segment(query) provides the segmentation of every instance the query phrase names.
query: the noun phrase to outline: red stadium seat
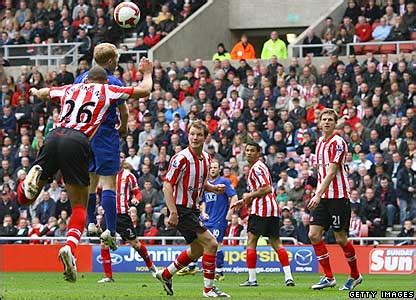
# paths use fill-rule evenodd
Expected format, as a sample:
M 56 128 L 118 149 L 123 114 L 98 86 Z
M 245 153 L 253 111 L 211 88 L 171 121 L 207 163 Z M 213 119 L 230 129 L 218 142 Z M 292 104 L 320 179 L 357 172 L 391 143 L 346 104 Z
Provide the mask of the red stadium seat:
M 363 47 L 361 46 L 354 46 L 354 51 L 356 55 L 360 55 L 363 54 Z
M 379 46 L 377 45 L 365 45 L 363 49 L 363 52 L 364 54 L 369 52 L 373 53 L 377 53 L 379 50 Z
M 415 48 L 416 50 L 416 42 L 411 41 L 411 42 L 403 44 L 400 44 L 399 46 L 400 52 L 405 53 L 411 53 Z
M 385 44 L 387 45 L 382 45 L 379 50 L 380 54 L 394 54 L 396 51 L 396 45 L 392 44 Z
M 415 41 L 416 39 L 416 32 L 412 32 L 411 35 L 410 39 Z
M 368 225 L 364 224 L 362 224 L 360 230 L 359 237 L 368 237 Z

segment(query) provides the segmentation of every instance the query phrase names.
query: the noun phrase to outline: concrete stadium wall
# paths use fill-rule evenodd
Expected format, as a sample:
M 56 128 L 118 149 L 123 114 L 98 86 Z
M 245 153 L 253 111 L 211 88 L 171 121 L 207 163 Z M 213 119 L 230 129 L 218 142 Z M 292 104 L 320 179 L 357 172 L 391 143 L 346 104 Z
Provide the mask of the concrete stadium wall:
M 307 27 L 323 15 L 327 15 L 330 8 L 340 0 L 264 0 L 260 1 L 248 0 L 229 0 L 229 27 L 231 30 L 238 29 L 276 28 L 289 27 Z
M 174 59 L 181 60 L 187 57 L 209 59 L 216 51 L 216 47 L 219 42 L 223 42 L 229 44 L 231 39 L 231 33 L 228 28 L 229 24 L 229 15 L 228 10 L 229 4 L 228 0 L 208 0 L 208 2 L 197 12 L 189 17 L 185 22 L 175 29 L 171 35 L 160 42 L 149 52 L 149 57 L 163 61 L 168 61 Z

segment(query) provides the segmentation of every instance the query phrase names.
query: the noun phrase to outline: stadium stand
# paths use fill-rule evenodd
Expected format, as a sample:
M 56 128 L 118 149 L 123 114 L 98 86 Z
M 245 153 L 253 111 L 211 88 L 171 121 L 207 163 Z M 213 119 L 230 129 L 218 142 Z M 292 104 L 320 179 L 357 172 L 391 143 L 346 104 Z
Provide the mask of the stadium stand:
M 341 117 L 337 129 L 348 143 L 350 152 L 347 158 L 352 189 L 351 204 L 357 215 L 351 222 L 351 236 L 397 236 L 406 220 L 416 220 L 415 172 L 416 168 L 415 134 L 416 130 L 415 102 L 416 98 L 416 19 L 415 4 L 386 0 L 381 8 L 369 0 L 361 5 L 350 1 L 341 24 L 334 25 L 330 18 L 322 32 L 309 31 L 303 43 L 317 46 L 303 51 L 311 54 L 300 60 L 289 56 L 290 63 L 281 64 L 276 53 L 267 61 L 256 59 L 231 62 L 227 57 L 206 65 L 203 60 L 186 58 L 183 62 L 154 63 L 154 87 L 151 96 L 128 104 L 130 115 L 127 136 L 119 149 L 133 166 L 145 199 L 142 203 L 132 203 L 131 217 L 140 235 L 173 236 L 176 232 L 166 227 L 164 221 L 167 211 L 161 190 L 170 158 L 187 145 L 187 125 L 196 119 L 203 119 L 211 131 L 204 147 L 210 156 L 220 161 L 223 175 L 233 183 L 240 197 L 246 191 L 248 170 L 244 159 L 244 144 L 250 140 L 260 143 L 272 175 L 275 190 L 285 221 L 280 232 L 307 241 L 304 231 L 310 225 L 306 205 L 316 187 L 315 142 L 320 135 L 318 120 L 321 110 L 326 107 L 333 107 Z M 96 44 L 106 41 L 118 44 L 128 35 L 115 25 L 112 16 L 114 1 L 6 1 L 1 6 L 1 45 L 27 45 L 27 52 L 36 44 L 79 42 L 81 58 L 76 72 L 70 72 L 64 63 L 58 69 L 41 73 L 36 66 L 22 66 L 19 76 L 3 76 L 1 84 L 0 138 L 2 143 L 0 179 L 0 236 L 65 236 L 65 229 L 71 210 L 61 177 L 58 173 L 32 207 L 17 206 L 15 188 L 23 179 L 58 116 L 59 108 L 54 102 L 42 102 L 27 93 L 31 87 L 61 86 L 72 83 L 74 78 L 91 66 L 91 51 Z M 148 50 L 206 1 L 137 1 L 143 13 L 142 23 L 137 27 L 134 50 Z M 123 64 L 113 73 L 126 85 L 138 85 L 142 76 L 128 57 L 120 57 Z M 239 216 L 241 237 L 246 233 L 247 211 L 241 211 Z M 374 45 L 355 45 L 347 58 L 347 45 L 354 40 L 358 42 L 378 40 Z M 98 224 L 103 222 L 103 209 L 98 202 L 96 211 Z M 380 41 L 407 41 L 401 44 L 384 44 Z M 327 55 L 316 65 L 314 56 Z M 392 53 L 399 53 L 395 62 L 390 59 Z M 326 240 L 334 240 L 329 231 Z M 3 67 L 9 63 L 3 59 Z

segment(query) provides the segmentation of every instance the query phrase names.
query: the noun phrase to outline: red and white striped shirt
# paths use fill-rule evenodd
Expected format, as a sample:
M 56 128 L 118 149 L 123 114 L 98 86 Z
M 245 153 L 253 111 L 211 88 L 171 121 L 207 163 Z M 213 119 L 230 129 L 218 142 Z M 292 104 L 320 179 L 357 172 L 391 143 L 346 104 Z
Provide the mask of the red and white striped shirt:
M 267 167 L 262 161 L 259 160 L 250 168 L 248 176 L 248 187 L 250 192 L 256 191 L 263 187 L 272 185 L 272 180 L 269 169 Z M 272 186 L 272 192 L 268 194 L 261 198 L 256 198 L 252 201 L 250 214 L 257 215 L 261 217 L 278 217 L 279 213 L 277 201 Z
M 330 163 L 336 163 L 339 167 L 337 173 L 327 189 L 321 197 L 325 199 L 330 199 L 349 198 L 350 188 L 348 178 L 348 168 L 345 162 L 346 153 L 348 152 L 348 148 L 347 144 L 343 138 L 337 134 L 333 133 L 325 142 L 324 137 L 319 138 L 316 149 L 316 153 L 318 165 L 318 184 L 321 184 L 329 171 Z
M 210 163 L 209 155 L 203 150 L 201 159 L 199 159 L 196 153 L 189 147 L 176 154 L 170 161 L 168 171 L 165 179 L 173 185 L 173 197 L 176 205 L 194 209 L 198 209 L 200 196 L 202 196 L 204 184 L 206 180 Z
M 82 83 L 80 84 L 68 85 L 60 87 L 51 87 L 49 95 L 52 100 L 59 100 L 61 105 L 61 111 L 58 120 L 54 125 L 55 129 L 56 127 L 71 128 L 80 131 L 90 137 L 92 137 L 103 120 L 110 106 L 120 99 L 128 99 L 133 94 L 133 87 L 122 87 L 104 84 L 86 84 Z
M 116 206 L 117 214 L 128 214 L 129 207 L 129 203 L 132 193 L 136 198 L 139 202 L 142 198 L 142 197 L 136 178 L 128 169 L 123 169 L 118 172 L 116 179 Z

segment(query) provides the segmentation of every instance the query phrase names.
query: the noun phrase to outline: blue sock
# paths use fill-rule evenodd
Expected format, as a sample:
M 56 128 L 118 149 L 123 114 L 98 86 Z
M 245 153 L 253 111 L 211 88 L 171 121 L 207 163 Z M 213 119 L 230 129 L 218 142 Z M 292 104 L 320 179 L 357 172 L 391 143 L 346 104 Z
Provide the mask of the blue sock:
M 106 214 L 104 216 L 105 218 L 107 229 L 112 233 L 110 234 L 115 235 L 116 229 L 116 219 L 117 215 L 116 210 L 116 195 L 115 191 L 109 190 L 104 190 L 101 195 L 102 199 L 102 205 Z
M 217 253 L 216 260 L 216 268 L 223 268 L 224 264 L 224 252 L 221 250 L 220 249 Z
M 87 207 L 87 224 L 92 223 L 96 223 L 95 211 L 96 209 L 96 193 L 90 193 L 89 196 Z

